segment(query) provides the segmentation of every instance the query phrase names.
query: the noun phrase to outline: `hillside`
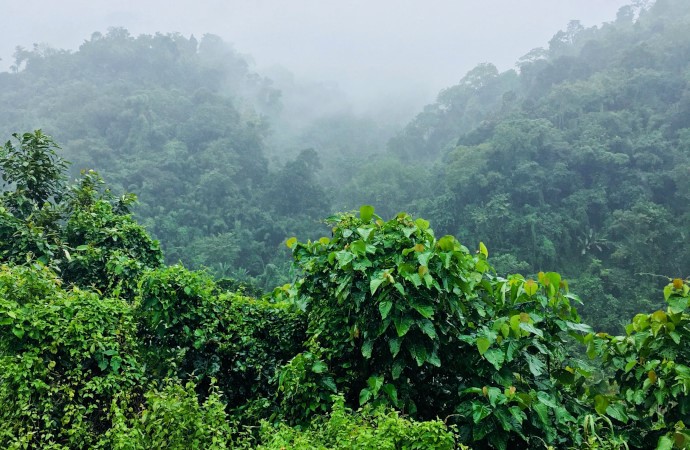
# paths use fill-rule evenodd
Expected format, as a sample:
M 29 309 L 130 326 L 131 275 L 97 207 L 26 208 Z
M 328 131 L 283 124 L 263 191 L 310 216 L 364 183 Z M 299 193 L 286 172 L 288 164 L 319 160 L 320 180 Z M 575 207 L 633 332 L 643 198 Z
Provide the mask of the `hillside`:
M 574 22 L 553 37 L 546 49 L 534 49 L 518 62 L 518 69 L 500 73 L 490 64 L 482 64 L 467 74 L 459 84 L 440 92 L 437 103 L 430 105 L 389 144 L 389 150 L 400 162 L 401 172 L 386 174 L 393 180 L 410 180 L 402 168 L 412 164 L 426 168 L 415 170 L 414 183 L 405 208 L 429 216 L 442 232 L 457 235 L 469 242 L 487 241 L 494 249 L 493 261 L 499 271 L 531 273 L 552 267 L 566 274 L 586 302 L 583 313 L 589 320 L 611 330 L 627 320 L 635 309 L 656 307 L 654 293 L 665 276 L 685 276 L 690 265 L 690 249 L 687 245 L 690 196 L 690 59 L 690 6 L 685 1 L 657 1 L 650 9 L 622 8 L 615 22 L 589 30 Z

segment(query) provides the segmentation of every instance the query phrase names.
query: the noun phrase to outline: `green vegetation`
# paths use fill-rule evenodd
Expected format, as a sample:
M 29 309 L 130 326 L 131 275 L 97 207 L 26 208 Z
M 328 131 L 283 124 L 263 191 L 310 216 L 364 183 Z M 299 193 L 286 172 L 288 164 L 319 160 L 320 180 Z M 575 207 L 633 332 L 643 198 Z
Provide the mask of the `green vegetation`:
M 325 104 L 292 121 L 300 107 L 298 82 L 280 81 L 282 91 L 250 69 L 246 60 L 213 35 L 188 39 L 177 34 L 133 37 L 120 28 L 94 35 L 74 54 L 45 48 L 16 52 L 15 73 L 0 73 L 0 116 L 2 129 L 30 129 L 38 122 L 64 144 L 64 151 L 43 131 L 15 135 L 0 148 L 0 448 L 319 448 L 690 449 L 690 355 L 685 345 L 690 336 L 690 247 L 686 244 L 690 199 L 690 7 L 683 0 L 660 0 L 622 8 L 615 22 L 588 29 L 575 22 L 520 60 L 519 71 L 500 72 L 489 63 L 476 67 L 387 142 L 388 127 Z M 352 208 L 352 200 L 364 205 L 358 212 L 328 213 Z
M 207 273 L 190 271 L 181 265 L 163 266 L 159 247 L 132 218 L 125 207 L 135 199 L 129 194 L 116 201 L 93 171 L 71 184 L 64 183 L 65 162 L 58 156 L 52 139 L 39 131 L 18 136 L 0 149 L 0 164 L 8 184 L 2 197 L 3 233 L 13 239 L 3 252 L 0 279 L 0 444 L 7 448 L 384 448 L 625 448 L 688 448 L 690 436 L 685 430 L 690 374 L 682 341 L 690 334 L 690 284 L 677 277 L 663 290 L 668 309 L 635 316 L 624 337 L 594 332 L 579 320 L 567 282 L 556 272 L 539 273 L 536 280 L 517 275 L 499 276 L 490 263 L 484 243 L 473 253 L 451 236 L 436 237 L 428 221 L 402 213 L 386 222 L 368 205 L 355 214 L 340 214 L 327 219 L 332 236 L 305 242 L 287 239 L 300 277 L 259 300 L 222 289 Z M 17 154 L 33 156 L 16 165 Z

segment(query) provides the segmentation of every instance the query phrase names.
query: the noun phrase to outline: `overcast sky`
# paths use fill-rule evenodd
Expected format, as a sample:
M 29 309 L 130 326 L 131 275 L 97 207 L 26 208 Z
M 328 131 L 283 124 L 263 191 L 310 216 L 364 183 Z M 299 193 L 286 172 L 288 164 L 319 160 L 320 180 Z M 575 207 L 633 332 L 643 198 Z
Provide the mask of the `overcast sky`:
M 501 71 L 512 67 L 516 60 L 533 48 L 547 45 L 548 40 L 572 19 L 580 20 L 586 27 L 614 20 L 618 8 L 633 0 L 257 0 L 0 0 L 0 70 L 7 70 L 17 44 L 30 49 L 33 43 L 45 43 L 58 48 L 75 49 L 95 31 L 105 32 L 111 26 L 123 26 L 133 34 L 175 31 L 199 37 L 206 33 L 217 34 L 233 44 L 237 51 L 253 56 L 257 69 L 273 65 L 283 66 L 302 78 L 335 82 L 357 102 L 376 97 L 424 97 L 430 102 L 440 89 L 457 83 L 468 70 L 482 62 L 494 62 Z

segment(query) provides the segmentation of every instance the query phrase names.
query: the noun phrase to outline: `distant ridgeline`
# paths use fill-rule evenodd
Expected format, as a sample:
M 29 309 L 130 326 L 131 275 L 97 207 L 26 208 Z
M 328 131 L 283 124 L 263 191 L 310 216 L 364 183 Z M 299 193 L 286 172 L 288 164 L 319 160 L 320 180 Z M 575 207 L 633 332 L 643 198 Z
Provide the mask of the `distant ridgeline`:
M 532 50 L 517 62 L 517 69 L 501 73 L 491 64 L 480 64 L 426 107 L 382 149 L 386 137 L 385 118 L 366 118 L 338 112 L 334 98 L 304 106 L 310 94 L 295 81 L 276 83 L 251 71 L 248 60 L 213 35 L 190 39 L 176 34 L 132 37 L 123 28 L 95 34 L 73 53 L 41 47 L 16 51 L 14 73 L 0 73 L 0 128 L 9 131 L 41 128 L 57 138 L 75 169 L 96 168 L 119 190 L 135 191 L 142 201 L 134 215 L 161 242 L 168 262 L 208 268 L 217 278 L 228 277 L 266 291 L 289 280 L 290 263 L 280 245 L 286 234 L 317 238 L 320 218 L 365 203 L 377 204 L 384 218 L 404 209 L 431 219 L 439 233 L 454 235 L 469 243 L 485 242 L 493 249 L 491 261 L 500 273 L 534 274 L 548 269 L 563 273 L 585 301 L 580 313 L 599 328 L 618 332 L 634 313 L 661 306 L 656 294 L 668 277 L 686 277 L 690 262 L 687 225 L 690 213 L 690 4 L 683 0 L 661 0 L 622 7 L 614 21 L 589 29 L 574 21 L 552 38 L 547 48 Z M 303 116 L 298 130 L 285 131 L 291 116 Z

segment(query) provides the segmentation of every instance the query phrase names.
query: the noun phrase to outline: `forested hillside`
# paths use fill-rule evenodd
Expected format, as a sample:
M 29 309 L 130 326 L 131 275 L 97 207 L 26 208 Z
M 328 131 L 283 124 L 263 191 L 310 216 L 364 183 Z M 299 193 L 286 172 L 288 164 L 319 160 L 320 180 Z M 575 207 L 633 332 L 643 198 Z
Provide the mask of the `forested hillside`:
M 574 21 L 552 38 L 547 48 L 532 50 L 517 62 L 517 69 L 500 73 L 491 63 L 481 64 L 444 92 L 384 146 L 392 132 L 389 120 L 352 115 L 340 93 L 328 86 L 303 83 L 288 74 L 276 73 L 277 82 L 253 72 L 247 59 L 216 37 L 187 38 L 177 34 L 132 37 L 123 28 L 95 34 L 74 53 L 42 47 L 16 51 L 15 73 L 0 73 L 0 97 L 5 107 L 0 113 L 0 124 L 7 131 L 41 128 L 59 140 L 76 176 L 82 168 L 97 169 L 119 190 L 138 193 L 142 204 L 134 211 L 148 229 L 163 242 L 167 261 L 209 268 L 215 275 L 251 280 L 265 290 L 287 279 L 288 265 L 279 244 L 289 233 L 316 237 L 319 217 L 364 203 L 376 204 L 384 218 L 404 209 L 430 217 L 442 232 L 457 235 L 469 242 L 485 241 L 495 249 L 494 263 L 500 271 L 536 272 L 550 266 L 567 274 L 587 301 L 583 314 L 602 327 L 615 330 L 636 308 L 652 306 L 653 293 L 663 280 L 653 275 L 682 276 L 690 261 L 685 225 L 690 197 L 688 150 L 690 122 L 688 8 L 683 1 L 665 0 L 646 7 L 641 3 L 621 9 L 615 21 L 588 29 Z
M 83 169 L 96 169 L 110 180 L 118 191 L 136 192 L 142 201 L 136 210 L 138 219 L 164 244 L 168 262 L 180 261 L 195 267 L 206 266 L 220 276 L 265 276 L 264 288 L 270 289 L 287 274 L 286 256 L 281 252 L 276 258 L 280 244 L 289 233 L 313 234 L 317 218 L 328 213 L 329 203 L 317 181 L 318 156 L 309 148 L 270 172 L 264 144 L 270 127 L 265 118 L 280 111 L 280 92 L 271 87 L 271 82 L 250 71 L 246 60 L 215 36 L 205 35 L 200 41 L 175 34 L 133 37 L 124 29 L 113 29 L 104 35 L 96 33 L 74 53 L 37 48 L 31 51 L 18 50 L 16 61 L 19 73 L 0 73 L 0 95 L 5 106 L 0 114 L 3 130 L 22 130 L 40 128 L 56 137 L 64 149 L 63 155 L 73 162 L 73 176 Z
M 530 51 L 505 73 L 488 62 L 477 66 L 395 132 L 395 120 L 353 113 L 341 92 L 331 86 L 300 80 L 276 70 L 269 77 L 255 72 L 249 58 L 215 36 L 185 37 L 175 33 L 134 36 L 120 28 L 94 34 L 76 51 L 18 48 L 11 73 L 0 73 L 0 129 L 5 130 L 0 162 L 0 448 L 327 448 L 665 449 L 690 448 L 690 358 L 690 274 L 690 4 L 683 0 L 660 0 L 623 7 L 613 22 L 587 29 L 574 20 L 544 47 Z
M 440 230 L 474 242 L 481 240 L 491 244 L 496 254 L 492 260 L 499 270 L 532 273 L 553 266 L 567 275 L 586 302 L 582 312 L 589 320 L 612 331 L 639 309 L 657 305 L 653 294 L 664 280 L 654 275 L 685 276 L 690 266 L 690 248 L 687 244 L 690 205 L 690 6 L 686 1 L 657 1 L 650 10 L 628 7 L 621 9 L 615 22 L 588 29 L 574 21 L 552 38 L 547 49 L 534 49 L 518 62 L 518 70 L 500 73 L 490 64 L 482 64 L 467 74 L 458 85 L 440 92 L 437 103 L 430 105 L 389 144 L 389 151 L 401 160 L 401 172 L 388 175 L 397 181 L 411 178 L 402 168 L 414 165 L 419 188 L 405 207 L 430 217 Z

